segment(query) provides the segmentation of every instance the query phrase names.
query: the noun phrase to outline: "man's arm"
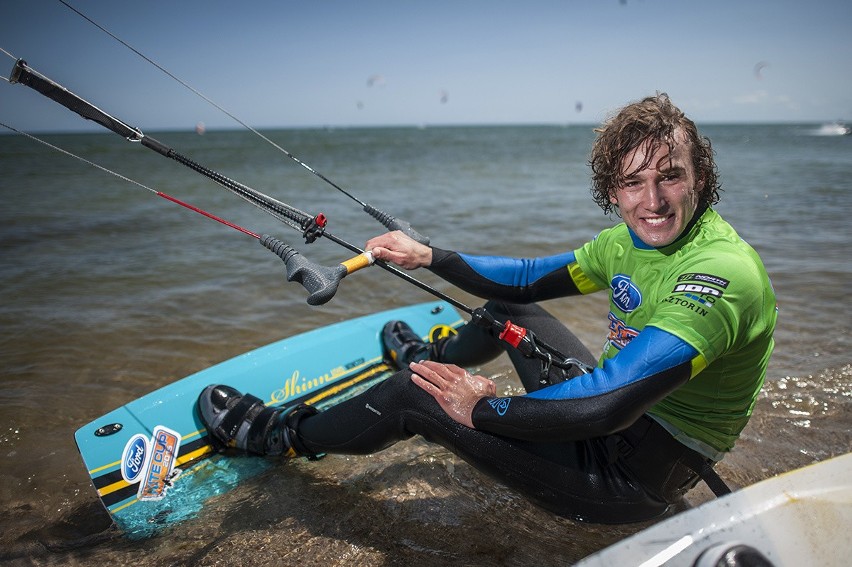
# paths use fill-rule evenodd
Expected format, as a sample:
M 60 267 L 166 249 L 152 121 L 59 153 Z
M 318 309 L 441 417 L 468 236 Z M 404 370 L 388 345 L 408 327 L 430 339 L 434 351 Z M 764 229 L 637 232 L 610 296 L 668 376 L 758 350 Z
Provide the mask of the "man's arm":
M 483 298 L 501 300 L 517 303 L 530 303 L 560 297 L 579 294 L 580 292 L 571 277 L 569 266 L 575 262 L 573 251 L 541 258 L 528 259 L 488 256 L 475 256 L 433 248 L 430 271 L 463 290 Z
M 520 259 L 504 257 L 468 255 L 427 246 L 415 241 L 401 232 L 395 231 L 372 238 L 366 244 L 364 248 L 371 251 L 375 259 L 390 262 L 406 269 L 426 267 L 439 276 L 467 292 L 484 298 L 503 300 L 516 303 L 527 303 L 582 293 L 580 287 L 575 283 L 573 274 L 582 274 L 577 266 L 573 251 L 541 258 L 529 259 Z M 597 291 L 595 287 L 584 292 Z
M 589 438 L 613 433 L 629 426 L 653 405 L 688 381 L 692 374 L 692 361 L 699 355 L 695 349 L 675 336 L 652 327 L 647 327 L 620 352 L 591 373 L 540 390 L 527 395 L 502 398 L 482 397 L 474 406 L 471 420 L 475 428 L 514 438 L 542 441 L 557 441 Z

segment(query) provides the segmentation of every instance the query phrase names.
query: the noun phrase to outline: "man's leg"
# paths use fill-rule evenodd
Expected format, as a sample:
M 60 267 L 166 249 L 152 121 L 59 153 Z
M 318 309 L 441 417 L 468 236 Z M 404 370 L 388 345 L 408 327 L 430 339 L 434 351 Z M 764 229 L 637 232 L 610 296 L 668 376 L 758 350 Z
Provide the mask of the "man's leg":
M 275 429 L 298 454 L 370 454 L 415 435 L 441 445 L 484 473 L 557 514 L 593 522 L 616 523 L 646 520 L 663 514 L 669 505 L 660 498 L 650 495 L 622 463 L 614 444 L 603 438 L 557 443 L 536 443 L 506 438 L 465 427 L 448 417 L 434 399 L 411 380 L 411 372 L 406 368 L 361 394 L 315 415 L 303 411 L 280 419 Z M 493 316 L 530 328 L 541 338 L 565 354 L 593 364 L 593 357 L 565 327 L 540 307 L 488 304 Z M 438 360 L 460 364 L 478 364 L 477 357 L 498 355 L 504 348 L 502 342 L 484 330 L 468 324 L 453 341 L 445 341 Z M 528 390 L 538 389 L 539 361 L 526 359 L 510 350 L 509 354 Z M 240 406 L 223 400 L 220 408 Z M 654 467 L 667 471 L 666 462 Z
M 448 417 L 433 398 L 411 381 L 411 371 L 403 370 L 362 394 L 315 415 L 304 416 L 294 433 L 300 444 L 312 453 L 371 454 L 416 434 L 428 441 L 441 445 L 484 473 L 557 514 L 593 522 L 616 523 L 644 520 L 664 513 L 668 504 L 650 496 L 636 483 L 630 479 L 612 457 L 612 448 L 602 438 L 579 442 L 535 443 L 508 439 L 465 427 Z

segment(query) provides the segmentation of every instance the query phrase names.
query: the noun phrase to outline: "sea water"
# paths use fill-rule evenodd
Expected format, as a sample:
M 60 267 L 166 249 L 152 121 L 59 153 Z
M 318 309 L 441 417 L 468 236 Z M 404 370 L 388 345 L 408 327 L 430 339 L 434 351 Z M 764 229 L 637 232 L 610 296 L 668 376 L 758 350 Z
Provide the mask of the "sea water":
M 298 233 L 185 167 L 110 133 L 42 136 L 48 142 L 147 186 L 147 190 L 19 135 L 0 135 L 0 357 L 0 561 L 27 564 L 293 564 L 387 565 L 391 564 L 566 565 L 645 526 L 592 526 L 558 518 L 478 473 L 445 450 L 414 438 L 370 457 L 331 456 L 316 462 L 296 461 L 277 467 L 209 503 L 201 515 L 145 542 L 128 541 L 111 530 L 74 445 L 76 428 L 131 400 L 217 362 L 281 338 L 366 313 L 432 299 L 423 291 L 375 267 L 346 277 L 331 303 L 311 308 L 300 285 L 286 282 L 282 262 L 250 237 L 159 198 L 151 190 L 167 193 L 258 233 L 275 235 L 321 265 L 334 265 L 353 254 L 324 239 L 305 245 Z M 777 345 L 754 417 L 733 452 L 718 469 L 736 487 L 852 450 L 852 374 L 846 292 L 852 270 L 849 219 L 852 215 L 852 136 L 816 136 L 816 125 L 706 125 L 701 131 L 713 140 L 724 191 L 717 209 L 761 255 L 772 278 L 779 302 Z M 410 222 L 437 246 L 474 253 L 533 257 L 573 249 L 613 223 L 590 199 L 588 161 L 592 126 L 485 127 L 283 130 L 264 133 L 362 201 Z M 327 215 L 329 232 L 359 246 L 383 229 L 356 203 L 248 132 L 210 131 L 205 133 L 154 132 L 154 137 L 198 162 L 309 213 Z M 545 305 L 599 353 L 607 327 L 605 297 L 598 296 L 550 301 Z M 505 356 L 481 369 L 507 393 L 521 392 Z M 471 306 L 478 301 L 422 271 L 413 275 Z M 689 495 L 693 505 L 710 498 L 701 486 Z

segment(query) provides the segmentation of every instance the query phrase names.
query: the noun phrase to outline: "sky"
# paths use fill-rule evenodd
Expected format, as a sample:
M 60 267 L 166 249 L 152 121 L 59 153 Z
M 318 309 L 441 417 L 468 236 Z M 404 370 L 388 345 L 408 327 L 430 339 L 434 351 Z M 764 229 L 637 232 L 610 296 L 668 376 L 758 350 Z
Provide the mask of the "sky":
M 852 121 L 852 3 L 848 0 L 551 0 L 451 0 L 163 1 L 66 0 L 73 7 L 244 122 L 256 128 L 276 128 L 496 124 L 595 124 L 624 104 L 661 90 L 695 120 L 700 123 Z M 0 49 L 0 75 L 8 77 L 17 58 L 120 120 L 146 131 L 163 129 L 240 128 L 239 124 L 57 0 L 0 0 Z M 0 80 L 0 121 L 27 132 L 92 131 L 101 129 L 27 87 Z

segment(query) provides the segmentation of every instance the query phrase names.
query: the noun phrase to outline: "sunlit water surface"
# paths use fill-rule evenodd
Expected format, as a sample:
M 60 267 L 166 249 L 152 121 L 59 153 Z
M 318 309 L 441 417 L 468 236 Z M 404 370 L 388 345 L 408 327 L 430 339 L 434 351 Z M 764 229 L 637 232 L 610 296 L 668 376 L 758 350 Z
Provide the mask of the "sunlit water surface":
M 110 529 L 73 442 L 75 429 L 120 405 L 214 363 L 275 340 L 344 319 L 432 298 L 377 268 L 344 279 L 334 300 L 320 308 L 308 307 L 301 287 L 285 282 L 282 263 L 252 239 L 167 202 L 149 192 L 18 136 L 0 136 L 3 206 L 0 210 L 0 351 L 4 365 L 0 396 L 0 561 L 25 564 L 374 565 L 454 564 L 475 565 L 567 565 L 645 526 L 587 526 L 553 516 L 480 474 L 441 448 L 415 439 L 369 457 L 330 456 L 317 462 L 290 461 L 212 501 L 198 517 L 146 541 L 129 541 Z M 852 395 L 846 289 L 850 281 L 852 137 L 820 137 L 809 126 L 709 126 L 703 131 L 713 139 L 725 191 L 718 209 L 763 256 L 778 294 L 780 314 L 776 351 L 754 417 L 732 454 L 718 468 L 725 479 L 739 487 L 852 449 Z M 410 221 L 439 247 L 486 254 L 541 255 L 572 249 L 612 223 L 589 199 L 586 159 L 593 135 L 589 127 L 500 127 L 350 130 L 280 131 L 268 133 L 280 144 L 367 202 Z M 306 211 L 328 215 L 330 232 L 359 245 L 381 229 L 357 205 L 248 133 L 209 131 L 206 135 L 163 133 L 155 137 L 203 164 Z M 182 166 L 109 134 L 48 136 L 51 142 L 156 189 L 169 193 L 246 227 L 287 240 L 315 262 L 331 266 L 352 254 L 325 240 L 304 246 L 295 232 Z M 603 296 L 548 302 L 547 306 L 599 353 L 607 321 Z M 507 392 L 520 392 L 506 358 L 482 368 Z M 422 279 L 472 306 L 476 301 L 425 273 Z M 701 486 L 688 495 L 693 506 L 711 497 Z

